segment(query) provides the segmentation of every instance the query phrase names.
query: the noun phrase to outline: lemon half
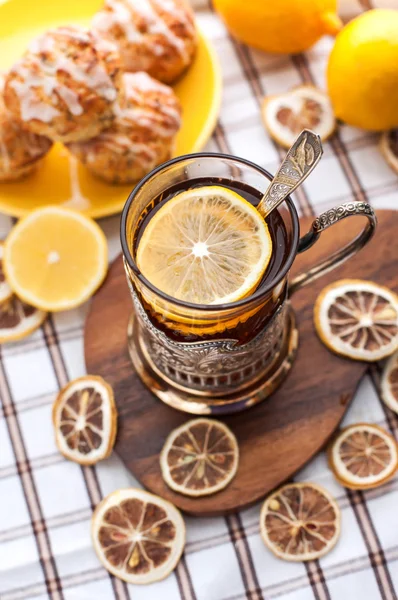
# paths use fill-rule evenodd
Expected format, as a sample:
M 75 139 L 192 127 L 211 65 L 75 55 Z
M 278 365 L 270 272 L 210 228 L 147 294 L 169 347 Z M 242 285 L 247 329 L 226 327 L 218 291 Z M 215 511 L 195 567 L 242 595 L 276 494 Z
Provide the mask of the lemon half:
M 8 283 L 15 294 L 24 301 L 44 311 L 56 311 L 72 309 L 87 300 L 101 284 L 106 274 L 108 262 L 107 243 L 105 236 L 101 229 L 95 222 L 74 210 L 56 206 L 49 206 L 33 211 L 13 228 L 6 241 L 4 251 L 3 264 Z

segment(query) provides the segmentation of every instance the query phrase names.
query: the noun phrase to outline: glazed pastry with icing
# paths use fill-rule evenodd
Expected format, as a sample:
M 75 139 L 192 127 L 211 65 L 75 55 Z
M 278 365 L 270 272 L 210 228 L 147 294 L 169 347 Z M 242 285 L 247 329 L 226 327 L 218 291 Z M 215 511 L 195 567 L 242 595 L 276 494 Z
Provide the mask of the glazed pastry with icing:
M 146 71 L 153 77 L 166 83 L 171 83 L 177 79 L 191 63 L 195 53 L 197 42 L 193 12 L 186 0 L 106 0 L 103 9 L 96 14 L 93 21 L 93 28 L 101 35 L 118 44 L 123 64 L 123 68 L 127 71 Z
M 69 150 L 95 174 L 109 183 L 118 184 L 134 182 L 140 179 L 156 166 L 170 157 L 174 138 L 180 126 L 181 110 L 179 102 L 171 88 L 155 80 L 144 72 L 124 73 L 123 78 L 123 89 L 120 103 L 115 106 L 115 119 L 111 127 L 93 139 L 83 142 L 68 144 Z
M 55 141 L 68 142 L 87 139 L 96 135 L 111 124 L 113 119 L 113 106 L 118 94 L 117 90 L 121 76 L 119 55 L 115 45 L 91 33 L 76 27 L 61 27 L 48 31 L 33 41 L 25 54 L 14 66 L 6 77 L 5 88 L 5 104 L 14 117 L 22 121 L 25 128 L 34 133 L 46 136 Z
M 48 138 L 31 133 L 24 130 L 21 122 L 14 118 L 6 108 L 4 102 L 3 94 L 4 90 L 4 76 L 0 73 L 0 182 L 8 182 L 18 180 L 35 170 L 38 163 L 44 156 L 52 146 L 52 142 Z

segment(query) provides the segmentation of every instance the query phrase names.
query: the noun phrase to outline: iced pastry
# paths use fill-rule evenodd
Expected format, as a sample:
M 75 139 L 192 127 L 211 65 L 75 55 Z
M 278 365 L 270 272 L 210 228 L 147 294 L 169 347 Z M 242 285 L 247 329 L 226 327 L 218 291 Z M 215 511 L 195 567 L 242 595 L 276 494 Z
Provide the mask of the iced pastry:
M 115 45 L 91 33 L 76 27 L 62 27 L 50 30 L 33 41 L 25 54 L 14 66 L 6 77 L 5 88 L 5 104 L 14 117 L 22 121 L 25 128 L 34 133 L 47 136 L 53 140 L 68 142 L 87 139 L 96 135 L 111 124 L 114 117 L 113 106 L 118 94 L 118 87 L 121 75 L 119 54 Z
M 124 73 L 123 84 L 120 103 L 115 105 L 115 118 L 111 127 L 96 137 L 87 141 L 68 144 L 69 150 L 97 176 L 112 184 L 135 182 L 141 178 L 156 166 L 170 157 L 175 136 L 180 126 L 181 110 L 179 102 L 171 88 L 155 80 L 144 72 Z
M 93 28 L 101 35 L 117 44 L 122 58 L 123 68 L 127 71 L 145 71 L 158 80 L 168 83 L 175 81 L 186 69 L 192 62 L 196 50 L 197 40 L 193 11 L 186 0 L 105 0 L 104 8 L 95 15 L 93 22 Z

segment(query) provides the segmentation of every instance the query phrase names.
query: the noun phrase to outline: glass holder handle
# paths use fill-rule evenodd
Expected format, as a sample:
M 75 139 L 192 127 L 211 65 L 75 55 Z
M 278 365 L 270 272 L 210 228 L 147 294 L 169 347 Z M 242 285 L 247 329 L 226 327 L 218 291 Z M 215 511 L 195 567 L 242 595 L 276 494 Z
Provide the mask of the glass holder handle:
M 313 221 L 311 228 L 307 234 L 300 238 L 298 248 L 298 253 L 304 252 L 313 246 L 324 230 L 348 217 L 357 216 L 365 216 L 368 220 L 364 228 L 359 235 L 346 245 L 318 264 L 312 267 L 308 270 L 294 277 L 289 284 L 289 297 L 301 288 L 311 282 L 334 269 L 355 254 L 363 247 L 367 244 L 374 235 L 377 223 L 377 219 L 373 209 L 367 202 L 348 202 L 333 208 L 323 213 Z

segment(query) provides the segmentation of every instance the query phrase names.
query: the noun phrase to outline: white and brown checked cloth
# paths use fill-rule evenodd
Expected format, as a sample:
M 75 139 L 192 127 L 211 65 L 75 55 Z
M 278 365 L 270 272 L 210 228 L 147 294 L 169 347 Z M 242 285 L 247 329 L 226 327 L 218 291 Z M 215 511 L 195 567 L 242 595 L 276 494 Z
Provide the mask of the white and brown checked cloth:
M 87 307 L 78 310 L 53 316 L 31 337 L 17 344 L 2 346 L 0 352 L 0 392 L 2 405 L 0 418 L 0 600 L 263 600 L 275 598 L 282 600 L 392 600 L 398 596 L 398 478 L 379 488 L 365 493 L 345 490 L 336 483 L 327 467 L 324 454 L 319 455 L 295 477 L 297 481 L 310 480 L 325 486 L 337 499 L 342 511 L 342 535 L 335 549 L 321 560 L 303 564 L 286 563 L 277 559 L 264 547 L 259 534 L 259 506 L 225 518 L 201 519 L 187 518 L 187 544 L 184 556 L 175 572 L 164 581 L 150 586 L 130 586 L 110 576 L 96 559 L 90 540 L 90 519 L 93 509 L 103 496 L 118 488 L 137 484 L 115 456 L 93 468 L 81 467 L 63 459 L 56 450 L 51 423 L 51 406 L 57 391 L 71 379 L 84 374 L 83 345 L 83 325 Z M 333 41 L 325 38 L 306 54 L 292 57 L 267 56 L 233 41 L 208 5 L 199 0 L 197 11 L 200 24 L 215 46 L 222 64 L 224 92 L 220 119 L 208 149 L 243 156 L 275 172 L 282 152 L 264 132 L 260 117 L 260 103 L 263 95 L 279 93 L 306 81 L 324 87 L 325 64 Z M 331 206 L 353 199 L 370 201 L 375 207 L 398 208 L 398 181 L 377 150 L 378 136 L 342 126 L 325 148 L 325 157 L 294 199 L 302 215 L 316 214 Z M 380 365 L 376 365 L 364 379 L 344 423 L 367 421 L 380 424 L 394 435 L 398 435 L 398 417 L 382 404 L 379 393 Z M 100 222 L 109 238 L 111 259 L 119 252 L 118 216 Z M 1 237 L 5 236 L 12 222 L 3 216 L 0 220 Z

